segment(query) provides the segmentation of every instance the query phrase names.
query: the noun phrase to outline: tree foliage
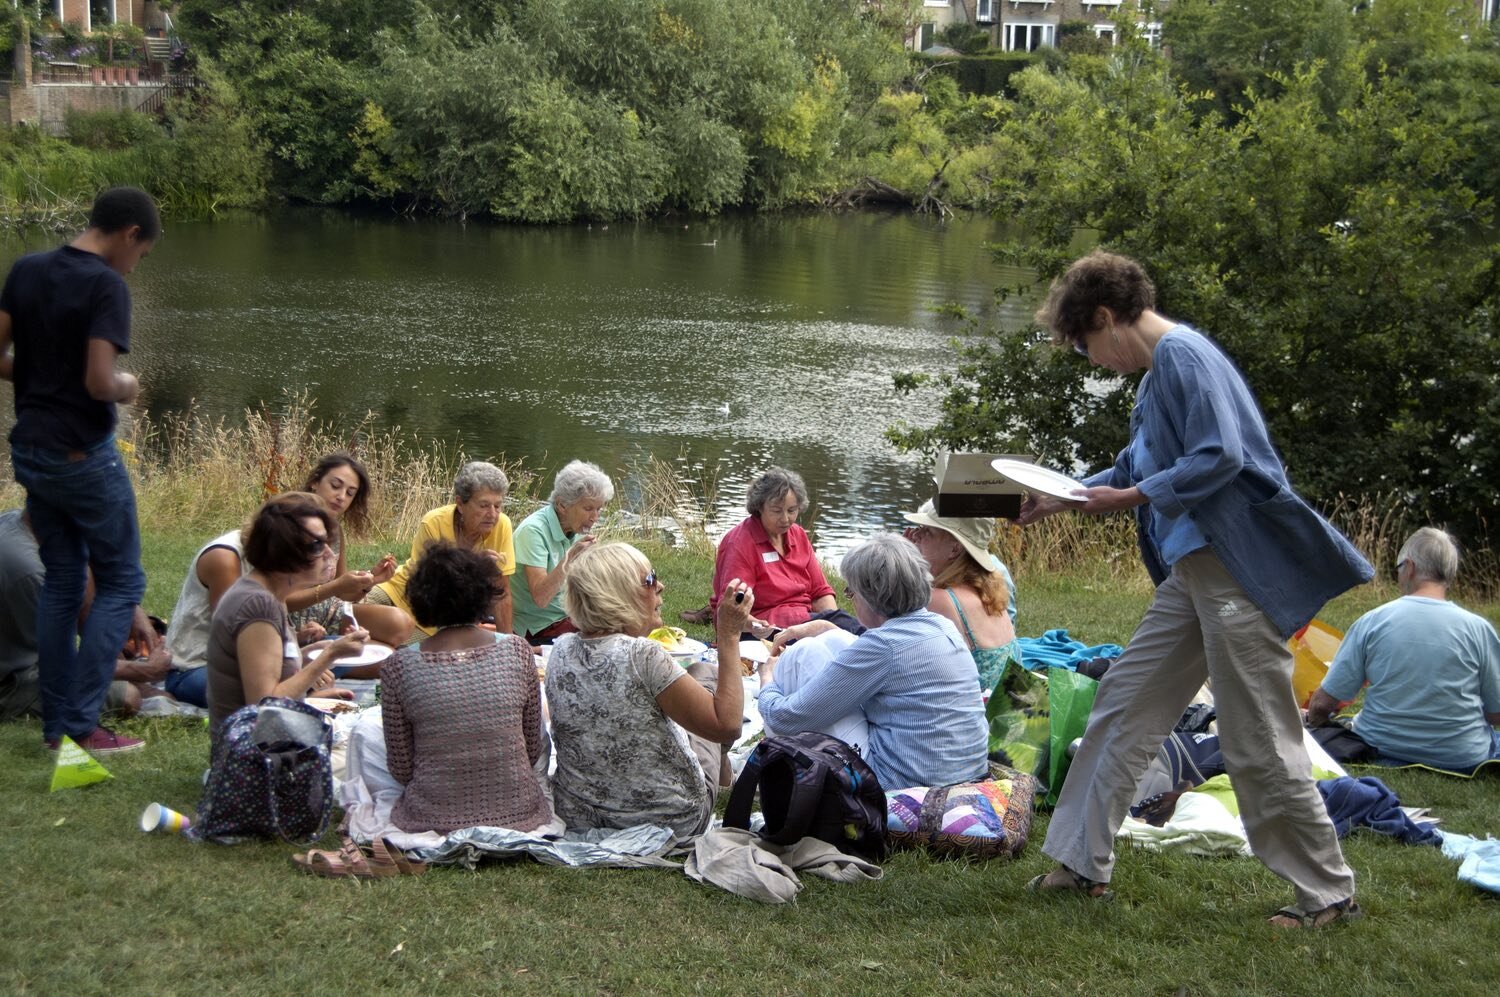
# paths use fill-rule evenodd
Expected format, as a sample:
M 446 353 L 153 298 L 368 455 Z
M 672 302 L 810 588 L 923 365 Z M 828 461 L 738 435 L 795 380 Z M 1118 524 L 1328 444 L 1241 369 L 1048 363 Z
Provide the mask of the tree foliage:
M 896 4 L 868 7 L 858 0 L 656 0 L 509 0 L 475 4 L 444 0 L 245 0 L 235 3 L 184 0 L 182 23 L 207 56 L 237 82 L 251 116 L 273 151 L 276 187 L 292 197 L 329 203 L 376 197 L 456 215 L 480 214 L 531 222 L 624 217 L 671 209 L 710 212 L 734 205 L 772 207 L 818 199 L 847 181 L 870 126 L 868 110 L 906 66 L 888 22 L 908 8 Z
M 1408 51 L 1401 68 L 1376 59 L 1381 40 L 1363 23 L 1359 42 L 1342 47 L 1339 64 L 1295 61 L 1242 90 L 1232 116 L 1209 105 L 1148 50 L 1131 46 L 1104 60 L 1072 59 L 1063 71 L 1022 73 L 1014 112 L 999 132 L 1013 156 L 994 187 L 1000 214 L 1014 221 L 1024 238 L 1001 249 L 1000 257 L 1050 279 L 1093 240 L 1141 260 L 1157 282 L 1160 311 L 1213 335 L 1247 375 L 1298 487 L 1316 500 L 1391 492 L 1408 499 L 1414 513 L 1454 524 L 1475 538 L 1494 507 L 1493 482 L 1500 479 L 1500 351 L 1494 328 L 1500 305 L 1492 202 L 1475 183 L 1481 159 L 1495 154 L 1468 141 L 1491 125 L 1478 91 L 1457 82 L 1466 74 L 1495 72 L 1493 45 L 1458 41 L 1466 22 L 1455 18 L 1432 50 Z M 902 447 L 1034 451 L 1054 465 L 1095 470 L 1105 465 L 1125 439 L 1130 383 L 1101 375 L 1069 352 L 1044 347 L 1035 328 L 962 340 L 937 426 L 893 428 L 890 437 Z M 1330 92 L 1333 79 L 1353 81 L 1346 90 Z

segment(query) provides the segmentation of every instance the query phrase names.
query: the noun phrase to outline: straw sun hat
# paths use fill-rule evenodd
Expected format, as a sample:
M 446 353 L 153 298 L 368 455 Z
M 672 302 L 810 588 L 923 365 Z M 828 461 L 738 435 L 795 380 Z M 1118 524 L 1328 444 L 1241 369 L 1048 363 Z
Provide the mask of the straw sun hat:
M 993 535 L 995 521 L 991 518 L 974 518 L 940 517 L 936 515 L 933 502 L 929 499 L 914 513 L 903 513 L 904 518 L 911 523 L 944 531 L 958 540 L 981 568 L 991 572 L 1001 571 L 1000 560 L 987 549 Z

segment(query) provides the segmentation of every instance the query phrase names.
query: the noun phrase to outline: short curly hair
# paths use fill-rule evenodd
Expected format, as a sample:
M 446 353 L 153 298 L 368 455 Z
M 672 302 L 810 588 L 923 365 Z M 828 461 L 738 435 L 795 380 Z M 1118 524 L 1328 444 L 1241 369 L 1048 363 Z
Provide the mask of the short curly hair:
M 479 491 L 492 491 L 504 496 L 508 494 L 510 487 L 510 482 L 504 471 L 492 463 L 480 461 L 466 463 L 455 476 L 453 490 L 457 502 L 467 502 Z
M 797 501 L 799 512 L 806 509 L 809 501 L 808 493 L 802 477 L 795 472 L 778 466 L 772 466 L 753 479 L 747 490 L 746 509 L 751 516 L 759 516 L 766 503 L 781 499 L 790 491 Z
M 409 577 L 406 588 L 407 601 L 417 622 L 427 629 L 473 624 L 486 620 L 494 601 L 505 593 L 506 589 L 499 567 L 487 553 L 461 548 L 449 542 L 439 541 L 428 546 Z
M 1100 307 L 1108 308 L 1119 323 L 1133 323 L 1147 310 L 1155 307 L 1155 287 L 1141 264 L 1127 257 L 1096 249 L 1074 263 L 1052 283 L 1045 304 L 1035 313 L 1035 322 L 1051 332 L 1055 345 L 1079 345 L 1086 334 L 1100 327 L 1096 317 Z

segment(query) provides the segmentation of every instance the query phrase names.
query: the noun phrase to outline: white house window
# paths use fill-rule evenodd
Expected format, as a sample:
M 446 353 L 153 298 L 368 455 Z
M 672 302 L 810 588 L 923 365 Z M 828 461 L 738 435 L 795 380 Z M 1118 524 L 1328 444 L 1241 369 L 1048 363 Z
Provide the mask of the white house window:
M 1482 20 L 1489 21 L 1495 20 L 1500 13 L 1500 0 L 1485 0 L 1482 12 Z
M 1082 5 L 1086 12 L 1094 12 L 1096 8 L 1104 7 L 1113 8 L 1118 8 L 1123 0 L 1082 0 Z
M 1099 22 L 1092 25 L 1094 35 L 1098 38 L 1108 41 L 1112 46 L 1116 41 L 1115 24 L 1108 22 Z
M 951 0 L 924 0 L 924 6 L 929 7 L 940 7 L 945 8 L 953 6 Z
M 1055 45 L 1056 23 L 1032 22 L 1006 22 L 1004 26 L 1003 48 L 1008 51 L 1034 51 L 1041 47 L 1050 47 Z
M 1001 0 L 978 0 L 976 17 L 979 23 L 994 23 L 999 20 L 999 9 Z
M 1153 48 L 1160 47 L 1162 42 L 1162 22 L 1138 22 L 1139 35 Z

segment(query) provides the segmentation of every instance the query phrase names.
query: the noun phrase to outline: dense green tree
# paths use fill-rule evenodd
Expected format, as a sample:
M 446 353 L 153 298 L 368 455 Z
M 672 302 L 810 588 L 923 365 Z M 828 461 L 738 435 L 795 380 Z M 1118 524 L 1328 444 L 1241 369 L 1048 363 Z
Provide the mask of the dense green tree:
M 1053 75 L 1035 69 L 1021 75 L 1016 112 L 1001 130 L 1015 156 L 995 187 L 1001 210 L 1026 236 L 1001 255 L 1050 279 L 1092 239 L 1140 259 L 1156 278 L 1162 312 L 1197 325 L 1221 342 L 1257 392 L 1295 481 L 1314 499 L 1392 492 L 1410 501 L 1413 513 L 1459 524 L 1473 537 L 1494 507 L 1493 484 L 1500 470 L 1500 346 L 1494 327 L 1500 304 L 1492 205 L 1467 183 L 1477 152 L 1449 129 L 1455 109 L 1433 104 L 1408 74 L 1365 70 L 1364 52 L 1350 47 L 1333 74 L 1363 80 L 1329 110 L 1326 67 L 1315 62 L 1292 74 L 1273 73 L 1265 93 L 1248 90 L 1236 121 L 1205 112 L 1157 59 L 1137 49 Z M 936 427 L 896 427 L 891 438 L 906 448 L 1032 449 L 1057 466 L 1098 469 L 1124 440 L 1130 386 L 1047 346 L 1034 329 L 970 338 L 960 345 L 958 367 L 941 380 L 948 392 Z
M 240 90 L 247 113 L 267 140 L 275 166 L 274 187 L 291 197 L 332 203 L 370 196 L 457 214 L 481 213 L 535 222 L 628 216 L 669 209 L 714 211 L 737 203 L 772 207 L 816 199 L 846 182 L 872 127 L 869 109 L 904 70 L 904 57 L 882 14 L 855 0 L 613 0 L 498 0 L 468 4 L 452 0 L 183 0 L 183 30 Z
M 1279 92 L 1279 80 L 1303 66 L 1319 63 L 1320 95 L 1328 109 L 1336 108 L 1355 81 L 1339 71 L 1350 67 L 1346 59 L 1354 32 L 1350 0 L 1175 0 L 1162 13 L 1164 43 L 1170 47 L 1173 72 L 1189 89 L 1210 95 L 1213 107 L 1224 117 L 1233 119 L 1251 91 L 1264 95 Z

